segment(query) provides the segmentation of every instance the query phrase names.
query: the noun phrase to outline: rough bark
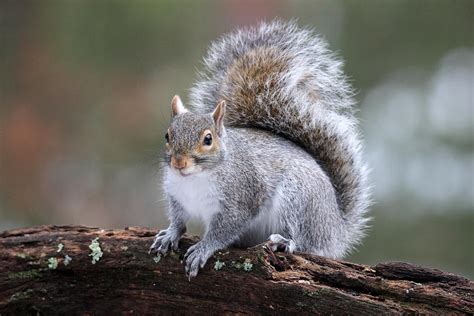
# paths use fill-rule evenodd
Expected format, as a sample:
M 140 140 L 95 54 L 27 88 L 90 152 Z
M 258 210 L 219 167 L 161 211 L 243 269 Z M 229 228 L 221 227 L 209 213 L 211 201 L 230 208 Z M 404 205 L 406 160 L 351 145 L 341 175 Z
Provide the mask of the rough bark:
M 474 313 L 473 282 L 465 278 L 433 269 L 398 262 L 382 263 L 373 267 L 304 254 L 291 254 L 272 253 L 263 245 L 248 249 L 231 249 L 220 252 L 211 258 L 196 278 L 189 281 L 185 276 L 181 258 L 186 249 L 199 239 L 187 236 L 182 239 L 179 252 L 163 258 L 158 262 L 147 252 L 156 231 L 143 228 L 128 228 L 124 230 L 107 230 L 78 226 L 40 226 L 7 231 L 0 234 L 0 315 L 31 313 L 40 314 L 158 314 L 288 314 L 385 314 L 402 313 L 453 314 Z M 89 246 L 96 236 L 103 254 L 99 261 L 92 265 Z M 67 254 L 72 260 L 66 267 L 64 259 Z M 219 270 L 217 260 L 226 264 Z M 54 268 L 54 259 L 49 258 L 56 258 L 58 265 Z

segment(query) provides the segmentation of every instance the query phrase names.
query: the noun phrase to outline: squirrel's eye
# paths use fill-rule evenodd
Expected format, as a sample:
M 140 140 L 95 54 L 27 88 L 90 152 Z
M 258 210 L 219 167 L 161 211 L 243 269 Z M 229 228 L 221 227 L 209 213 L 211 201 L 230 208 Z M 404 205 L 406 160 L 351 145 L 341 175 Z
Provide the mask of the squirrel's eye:
M 204 138 L 203 143 L 204 145 L 209 146 L 212 144 L 212 136 L 209 132 Z
M 166 142 L 169 143 L 169 133 L 166 133 L 165 136 Z

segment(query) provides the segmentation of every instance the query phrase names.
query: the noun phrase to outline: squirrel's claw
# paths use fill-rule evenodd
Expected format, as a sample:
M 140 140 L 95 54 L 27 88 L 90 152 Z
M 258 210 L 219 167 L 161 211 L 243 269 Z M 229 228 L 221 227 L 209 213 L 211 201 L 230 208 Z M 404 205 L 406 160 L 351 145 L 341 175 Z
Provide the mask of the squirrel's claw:
M 165 255 L 172 249 L 176 250 L 178 247 L 178 242 L 179 238 L 175 238 L 169 231 L 169 230 L 164 229 L 166 230 L 161 230 L 155 237 L 154 241 L 149 250 L 149 254 L 160 253 L 158 254 Z
M 273 252 L 274 251 L 280 251 L 288 253 L 293 253 L 296 247 L 296 245 L 294 241 L 290 239 L 285 238 L 282 236 L 278 234 L 273 234 L 269 236 L 269 238 L 267 244 Z
M 196 277 L 199 271 L 199 268 L 203 268 L 205 264 L 210 256 L 210 252 L 206 250 L 202 243 L 203 242 L 199 242 L 189 248 L 184 257 L 185 263 L 185 271 L 188 276 L 189 282 L 192 278 Z

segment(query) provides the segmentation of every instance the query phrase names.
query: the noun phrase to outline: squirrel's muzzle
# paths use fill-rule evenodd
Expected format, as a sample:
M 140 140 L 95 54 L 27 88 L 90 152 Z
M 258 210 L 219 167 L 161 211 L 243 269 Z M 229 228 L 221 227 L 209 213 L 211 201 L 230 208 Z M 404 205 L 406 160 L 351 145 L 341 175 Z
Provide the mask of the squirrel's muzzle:
M 184 169 L 192 164 L 189 157 L 183 155 L 177 154 L 176 155 L 172 155 L 171 160 L 171 166 L 174 168 L 179 170 Z

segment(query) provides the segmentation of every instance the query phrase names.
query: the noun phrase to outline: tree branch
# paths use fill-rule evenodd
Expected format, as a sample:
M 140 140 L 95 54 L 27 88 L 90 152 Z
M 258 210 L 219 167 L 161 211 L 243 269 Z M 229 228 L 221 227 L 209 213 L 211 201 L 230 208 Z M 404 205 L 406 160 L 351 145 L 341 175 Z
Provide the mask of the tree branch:
M 100 314 L 135 313 L 140 315 L 154 313 L 231 314 L 276 314 L 287 313 L 310 314 L 377 314 L 406 313 L 455 314 L 474 313 L 473 281 L 434 269 L 396 262 L 378 264 L 373 267 L 328 259 L 306 254 L 291 254 L 272 253 L 263 245 L 248 249 L 230 249 L 217 253 L 190 283 L 185 275 L 181 259 L 187 248 L 199 239 L 188 236 L 182 238 L 179 252 L 163 258 L 154 257 L 147 253 L 156 231 L 135 227 L 122 230 L 105 230 L 80 226 L 39 226 L 0 233 L 0 314 L 38 313 L 43 314 L 59 313 Z M 99 260 L 93 265 L 90 254 L 94 251 Z M 98 237 L 98 247 L 90 244 Z M 72 259 L 69 263 L 65 259 L 66 254 Z

